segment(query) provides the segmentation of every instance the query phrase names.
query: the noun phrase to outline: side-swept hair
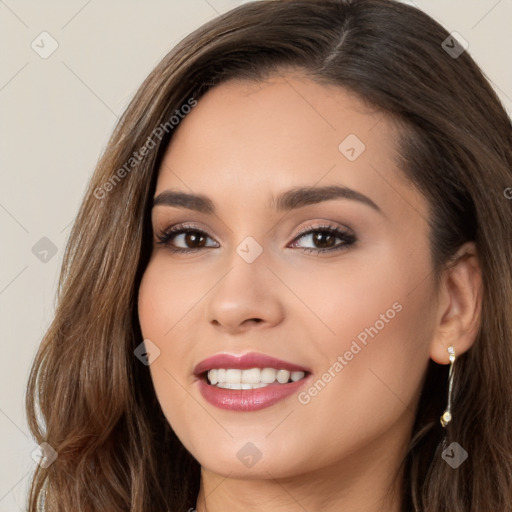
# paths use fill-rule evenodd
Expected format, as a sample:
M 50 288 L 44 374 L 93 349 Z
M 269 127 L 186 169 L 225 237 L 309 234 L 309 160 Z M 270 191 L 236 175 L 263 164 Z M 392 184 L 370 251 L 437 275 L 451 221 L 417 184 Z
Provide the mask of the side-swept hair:
M 163 124 L 193 98 L 198 101 L 207 90 L 231 78 L 259 80 L 287 69 L 299 69 L 317 82 L 344 87 L 393 118 L 402 127 L 397 161 L 403 174 L 427 199 L 430 207 L 431 247 L 436 279 L 440 277 L 454 252 L 466 241 L 475 241 L 481 262 L 484 283 L 481 325 L 473 347 L 457 359 L 454 386 L 453 419 L 447 428 L 447 442 L 457 441 L 470 455 L 456 471 L 442 460 L 439 447 L 445 433 L 438 420 L 446 404 L 447 366 L 429 365 L 406 459 L 403 498 L 403 512 L 511 512 L 512 502 L 512 203 L 503 193 L 512 183 L 512 126 L 509 118 L 489 82 L 466 51 L 454 59 L 442 45 L 450 33 L 420 10 L 393 0 L 264 0 L 245 4 L 203 25 L 177 45 L 147 77 L 119 122 L 91 179 L 66 248 L 60 280 L 55 316 L 36 355 L 28 383 L 26 403 L 29 426 L 38 443 L 45 441 L 58 452 L 58 458 L 47 468 L 38 467 L 32 481 L 29 510 L 65 511 L 110 512 L 185 512 L 196 503 L 201 468 L 173 432 L 160 409 L 148 370 L 132 353 L 142 340 L 137 313 L 137 291 L 151 251 L 150 206 L 159 165 L 174 130 L 170 130 L 100 199 L 98 193 Z

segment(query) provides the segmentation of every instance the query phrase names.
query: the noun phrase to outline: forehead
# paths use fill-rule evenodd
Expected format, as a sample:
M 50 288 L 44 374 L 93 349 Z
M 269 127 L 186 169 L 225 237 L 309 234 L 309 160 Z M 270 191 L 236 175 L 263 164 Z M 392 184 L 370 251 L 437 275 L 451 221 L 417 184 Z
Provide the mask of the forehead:
M 370 106 L 353 93 L 338 86 L 320 84 L 300 75 L 290 74 L 272 77 L 262 82 L 231 81 L 220 84 L 206 93 L 178 127 L 168 147 L 159 173 L 156 194 L 168 188 L 217 196 L 220 202 L 225 201 L 242 206 L 258 197 L 268 206 L 268 197 L 291 187 L 322 185 L 342 185 L 372 196 L 385 207 L 393 208 L 397 194 L 415 193 L 401 175 L 396 162 L 397 141 L 400 134 L 395 124 L 381 111 Z
M 267 154 L 273 157 L 287 149 L 293 149 L 295 155 L 308 154 L 312 156 L 326 151 L 336 160 L 340 154 L 339 144 L 350 134 L 355 142 L 359 138 L 358 151 L 365 145 L 367 150 L 377 149 L 377 145 L 390 143 L 389 131 L 397 132 L 384 113 L 368 105 L 352 92 L 337 86 L 320 84 L 306 77 L 293 75 L 272 76 L 261 82 L 232 80 L 212 88 L 200 99 L 198 106 L 181 122 L 168 149 L 173 150 L 179 145 L 181 150 L 190 149 L 190 144 L 198 148 L 207 148 L 211 151 L 229 146 L 236 146 L 245 152 L 252 150 L 262 158 Z M 380 130 L 373 130 L 378 124 L 382 126 Z M 394 149 L 393 144 L 389 149 L 390 155 Z

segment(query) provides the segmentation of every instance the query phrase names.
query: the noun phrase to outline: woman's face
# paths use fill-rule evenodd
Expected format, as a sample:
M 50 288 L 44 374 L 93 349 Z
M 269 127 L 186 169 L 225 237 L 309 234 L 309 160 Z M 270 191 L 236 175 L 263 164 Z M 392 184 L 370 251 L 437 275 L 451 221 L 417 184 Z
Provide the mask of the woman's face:
M 403 179 L 395 161 L 398 131 L 381 112 L 375 111 L 342 88 L 321 85 L 299 75 L 290 74 L 259 83 L 227 82 L 210 90 L 180 124 L 167 151 L 158 176 L 152 218 L 154 234 L 153 253 L 142 280 L 139 296 L 139 316 L 143 336 L 161 351 L 149 367 L 161 408 L 178 437 L 206 471 L 241 478 L 289 477 L 331 467 L 340 472 L 379 463 L 393 451 L 400 453 L 408 438 L 429 357 L 436 311 L 428 237 L 427 204 L 423 197 Z M 169 229 L 184 224 L 188 231 L 169 235 L 165 243 L 157 243 Z

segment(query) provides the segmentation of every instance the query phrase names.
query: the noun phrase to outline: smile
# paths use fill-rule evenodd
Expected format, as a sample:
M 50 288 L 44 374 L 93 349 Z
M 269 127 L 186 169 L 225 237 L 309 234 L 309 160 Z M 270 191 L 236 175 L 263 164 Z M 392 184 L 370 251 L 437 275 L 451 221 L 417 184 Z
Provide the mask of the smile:
M 254 411 L 269 407 L 294 394 L 310 380 L 311 373 L 307 368 L 258 353 L 249 353 L 244 355 L 218 354 L 199 363 L 194 370 L 201 395 L 209 403 L 221 409 L 235 411 Z
M 295 371 L 291 372 L 285 369 L 265 368 L 255 368 L 242 370 L 240 369 L 228 369 L 220 368 L 208 370 L 207 377 L 209 384 L 226 389 L 241 389 L 245 390 L 262 388 L 274 383 L 285 384 L 301 380 L 305 375 L 305 371 Z

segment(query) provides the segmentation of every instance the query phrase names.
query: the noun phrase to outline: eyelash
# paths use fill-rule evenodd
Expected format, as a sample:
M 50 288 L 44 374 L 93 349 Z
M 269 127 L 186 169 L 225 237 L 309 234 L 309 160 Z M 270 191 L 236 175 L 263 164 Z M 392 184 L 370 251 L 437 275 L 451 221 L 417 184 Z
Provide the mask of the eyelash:
M 356 237 L 352 234 L 338 227 L 331 225 L 325 225 L 313 226 L 311 225 L 304 228 L 298 233 L 293 242 L 307 235 L 318 232 L 327 233 L 341 239 L 344 242 L 332 248 L 323 249 L 307 248 L 299 248 L 302 252 L 310 254 L 311 252 L 320 253 L 344 250 L 353 245 L 356 241 Z M 209 247 L 205 247 L 190 249 L 186 249 L 173 247 L 170 243 L 173 238 L 181 234 L 191 232 L 209 237 L 207 233 L 200 229 L 192 225 L 180 224 L 167 229 L 163 232 L 157 235 L 157 243 L 166 246 L 172 253 L 192 253 Z

